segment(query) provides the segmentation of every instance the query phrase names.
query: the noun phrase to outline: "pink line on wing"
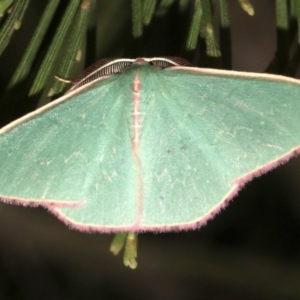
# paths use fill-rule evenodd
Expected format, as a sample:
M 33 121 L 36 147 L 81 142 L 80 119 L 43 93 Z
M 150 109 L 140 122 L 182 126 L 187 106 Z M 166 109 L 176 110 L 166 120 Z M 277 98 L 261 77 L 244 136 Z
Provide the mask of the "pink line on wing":
M 138 74 L 136 74 L 132 85 L 133 99 L 133 152 L 138 152 L 138 149 L 140 137 L 140 111 L 139 113 L 140 107 L 139 108 L 140 102 L 140 89 L 141 85 Z
M 143 194 L 142 169 L 140 159 L 138 152 L 140 140 L 140 100 L 141 102 L 140 95 L 141 84 L 138 73 L 136 73 L 134 80 L 132 84 L 133 102 L 133 129 L 132 150 L 133 158 L 135 163 L 136 171 L 137 190 L 136 193 L 137 217 L 134 226 L 139 226 L 142 216 L 142 200 Z

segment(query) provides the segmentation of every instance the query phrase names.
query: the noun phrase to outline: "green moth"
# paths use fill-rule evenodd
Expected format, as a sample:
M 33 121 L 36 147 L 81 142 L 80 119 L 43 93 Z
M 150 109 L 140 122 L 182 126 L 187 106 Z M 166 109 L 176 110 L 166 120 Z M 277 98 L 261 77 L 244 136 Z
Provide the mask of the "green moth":
M 104 63 L 72 88 L 66 95 L 2 128 L 0 132 L 0 196 L 2 201 L 14 204 L 45 206 L 60 219 L 72 227 L 83 231 L 120 232 L 167 231 L 196 228 L 204 224 L 232 199 L 246 182 L 286 161 L 299 152 L 300 138 L 300 81 L 282 76 L 196 68 L 188 66 L 181 59 L 161 58 L 139 58 L 135 59 L 121 59 Z

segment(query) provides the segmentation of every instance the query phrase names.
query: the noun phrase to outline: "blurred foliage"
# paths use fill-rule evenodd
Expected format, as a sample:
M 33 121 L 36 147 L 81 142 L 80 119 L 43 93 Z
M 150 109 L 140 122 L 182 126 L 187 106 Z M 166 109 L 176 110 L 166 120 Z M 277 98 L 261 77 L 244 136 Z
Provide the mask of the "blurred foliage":
M 9 72 L 9 81 L 1 84 L 0 119 L 2 125 L 62 95 L 83 68 L 103 57 L 170 56 L 179 56 L 191 61 L 195 65 L 232 69 L 231 50 L 230 19 L 227 5 L 233 1 L 237 1 L 246 13 L 245 18 L 252 17 L 256 13 L 249 0 L 177 0 L 134 0 L 130 1 L 73 0 L 67 1 L 51 0 L 40 3 L 35 0 L 0 0 L 1 25 L 0 32 L 0 53 L 10 50 L 9 43 L 16 31 L 24 31 L 25 39 L 20 57 L 14 58 L 18 61 Z M 299 18 L 299 1 L 290 1 L 276 0 L 278 45 L 277 53 L 269 67 L 268 72 L 294 75 L 299 58 L 298 47 L 290 49 L 297 37 Z M 30 22 L 30 14 L 39 8 L 39 18 L 34 17 L 33 30 L 27 32 L 26 23 Z

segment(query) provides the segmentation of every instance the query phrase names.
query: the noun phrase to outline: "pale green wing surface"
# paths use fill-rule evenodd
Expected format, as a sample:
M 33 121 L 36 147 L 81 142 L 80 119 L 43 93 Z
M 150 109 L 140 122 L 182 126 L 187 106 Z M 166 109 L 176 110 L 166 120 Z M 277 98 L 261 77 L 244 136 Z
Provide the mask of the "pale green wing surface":
M 161 70 L 148 65 L 135 64 L 123 72 L 82 88 L 2 129 L 0 133 L 0 196 L 4 199 L 10 199 L 24 203 L 36 203 L 46 206 L 66 222 L 82 230 L 116 231 L 127 230 L 169 230 L 191 228 L 200 225 L 222 208 L 237 192 L 244 183 L 286 160 L 299 152 L 300 138 L 300 86 L 298 81 L 278 76 L 178 67 Z M 133 119 L 139 120 L 135 128 L 138 133 L 138 145 L 133 146 Z M 135 99 L 132 90 L 133 80 L 138 78 L 140 87 Z M 137 117 L 133 115 L 133 106 L 138 107 Z
M 133 224 L 136 218 L 135 191 L 135 173 L 131 150 L 130 122 L 131 114 L 131 86 L 118 79 L 117 75 L 99 81 L 78 92 L 72 93 L 53 103 L 3 128 L 0 137 L 0 198 L 4 199 L 10 199 L 24 203 L 35 203 L 46 206 L 53 210 L 61 206 L 79 205 L 70 209 L 64 209 L 70 213 L 66 218 L 77 223 L 111 225 L 116 226 Z
M 194 227 L 204 222 L 221 208 L 231 198 L 245 182 L 284 161 L 297 152 L 300 144 L 300 86 L 298 81 L 283 77 L 232 72 L 205 70 L 184 67 L 158 71 L 147 68 L 141 76 L 142 100 L 145 104 L 143 112 L 142 134 L 139 152 L 142 164 L 144 190 L 142 228 L 155 228 L 163 230 Z

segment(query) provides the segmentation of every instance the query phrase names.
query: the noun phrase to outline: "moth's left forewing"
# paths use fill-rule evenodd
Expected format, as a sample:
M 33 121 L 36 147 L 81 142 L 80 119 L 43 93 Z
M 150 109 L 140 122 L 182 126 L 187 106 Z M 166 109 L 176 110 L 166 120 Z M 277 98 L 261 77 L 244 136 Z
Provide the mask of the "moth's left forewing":
M 300 138 L 299 124 L 300 116 L 300 86 L 298 81 L 281 76 L 202 69 L 186 67 L 172 67 L 161 71 L 160 76 L 156 83 L 152 111 L 147 124 L 144 124 L 141 148 L 145 183 L 144 220 L 145 226 L 158 226 L 167 223 L 166 228 L 190 228 L 200 224 L 220 209 L 228 199 L 232 198 L 246 181 L 265 172 L 283 162 L 299 152 Z

